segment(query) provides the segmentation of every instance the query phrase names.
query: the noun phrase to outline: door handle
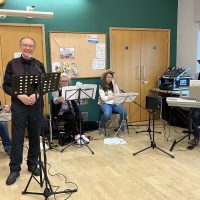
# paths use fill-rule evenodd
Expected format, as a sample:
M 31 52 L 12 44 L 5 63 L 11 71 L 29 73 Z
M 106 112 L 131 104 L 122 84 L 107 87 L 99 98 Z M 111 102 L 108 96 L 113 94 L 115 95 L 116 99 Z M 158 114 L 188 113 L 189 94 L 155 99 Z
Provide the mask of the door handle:
M 146 70 L 145 66 L 141 66 L 141 70 L 143 73 L 143 77 L 142 77 L 144 81 L 146 78 Z
M 140 80 L 141 76 L 141 71 L 140 66 L 136 66 L 136 79 L 139 80 Z
M 148 81 L 144 80 L 143 83 L 144 84 L 148 84 Z

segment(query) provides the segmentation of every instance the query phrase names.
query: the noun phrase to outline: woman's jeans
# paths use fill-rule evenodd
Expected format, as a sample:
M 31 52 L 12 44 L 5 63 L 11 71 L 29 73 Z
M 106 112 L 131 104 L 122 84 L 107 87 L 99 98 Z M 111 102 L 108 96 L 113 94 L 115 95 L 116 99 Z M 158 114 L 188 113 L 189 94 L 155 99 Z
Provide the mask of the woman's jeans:
M 6 122 L 0 122 L 0 134 L 2 141 L 3 146 L 5 151 L 9 150 L 11 145 L 11 141 L 9 137 L 8 129 L 7 124 Z
M 119 127 L 121 124 L 123 119 L 126 120 L 127 120 L 127 112 L 125 108 L 124 108 L 122 104 L 110 104 L 102 103 L 104 104 L 100 105 L 100 109 L 102 113 L 101 115 L 99 128 L 104 128 L 106 122 L 111 119 L 112 113 L 115 113 L 120 115 L 119 123 Z M 124 128 L 123 126 L 122 128 Z

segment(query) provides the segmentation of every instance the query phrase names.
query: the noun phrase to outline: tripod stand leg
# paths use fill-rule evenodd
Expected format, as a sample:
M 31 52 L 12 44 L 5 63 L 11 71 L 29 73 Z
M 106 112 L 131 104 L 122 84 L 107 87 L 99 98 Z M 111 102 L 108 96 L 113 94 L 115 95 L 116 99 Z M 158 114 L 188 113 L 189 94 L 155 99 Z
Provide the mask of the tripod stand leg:
M 62 152 L 67 148 L 72 145 L 76 143 L 76 140 L 66 145 L 61 151 Z
M 77 189 L 67 189 L 63 191 L 55 192 L 53 190 L 48 177 L 46 173 L 46 171 L 42 162 L 41 161 L 41 166 L 40 166 L 42 171 L 44 174 L 44 176 L 45 188 L 43 192 L 28 192 L 27 190 L 29 185 L 32 178 L 35 178 L 36 181 L 38 182 L 36 178 L 34 177 L 33 173 L 25 189 L 22 193 L 23 194 L 27 194 L 42 195 L 46 198 L 44 199 L 46 200 L 52 195 L 64 193 L 70 193 L 77 192 Z
M 83 145 L 87 146 L 87 147 L 94 156 L 94 153 L 87 143 L 84 141 L 85 144 Z
M 119 134 L 121 130 L 123 134 L 121 137 L 123 137 L 125 135 L 127 127 L 126 120 L 122 120 L 121 124 L 114 136 L 115 137 L 118 135 L 120 138 L 120 134 Z
M 82 146 L 86 146 L 94 156 L 94 153 L 85 140 L 80 136 L 80 140 L 79 138 L 80 142 L 81 147 Z
M 174 156 L 165 151 L 160 148 L 156 146 L 154 147 L 156 148 L 164 153 L 168 155 L 172 158 L 174 158 Z
M 190 133 L 186 135 L 179 140 L 178 141 L 174 140 L 172 145 L 170 149 L 171 152 L 176 144 L 177 144 L 187 137 L 191 136 L 190 135 Z
M 134 156 L 152 147 L 150 146 L 146 148 L 139 151 L 135 153 L 133 153 L 133 157 Z

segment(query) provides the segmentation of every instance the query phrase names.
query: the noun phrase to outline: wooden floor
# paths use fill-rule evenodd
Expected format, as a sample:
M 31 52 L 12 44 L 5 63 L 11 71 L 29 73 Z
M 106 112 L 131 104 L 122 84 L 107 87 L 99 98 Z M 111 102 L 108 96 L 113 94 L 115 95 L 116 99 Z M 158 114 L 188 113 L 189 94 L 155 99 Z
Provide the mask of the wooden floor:
M 200 150 L 199 146 L 192 150 L 187 150 L 187 138 L 176 145 L 172 153 L 175 157 L 174 159 L 156 149 L 151 148 L 133 157 L 133 153 L 150 145 L 148 133 L 144 133 L 136 134 L 136 130 L 142 130 L 148 128 L 144 126 L 131 128 L 129 135 L 124 138 L 128 144 L 114 145 L 105 145 L 102 140 L 92 140 L 88 146 L 95 152 L 93 156 L 87 147 L 78 148 L 73 146 L 69 147 L 62 153 L 55 150 L 51 150 L 47 151 L 48 162 L 51 166 L 49 176 L 50 181 L 53 186 L 61 186 L 58 190 L 63 190 L 73 188 L 77 188 L 71 182 L 75 183 L 78 188 L 78 192 L 72 194 L 69 199 L 74 200 L 162 200 L 200 200 Z M 21 174 L 16 183 L 11 186 L 6 186 L 5 182 L 9 172 L 9 158 L 1 152 L 0 157 L 0 183 L 1 187 L 0 191 L 1 195 L 0 199 L 5 200 L 33 200 L 46 199 L 42 196 L 34 195 L 22 195 L 21 193 L 24 189 L 31 175 L 27 170 L 26 161 L 23 162 Z M 165 132 L 162 123 L 157 122 L 156 129 L 162 131 L 162 134 L 156 134 L 155 137 L 157 146 L 168 152 L 172 144 L 172 139 L 182 137 L 181 129 L 167 126 Z M 42 190 L 35 180 L 32 180 L 30 185 L 27 191 L 39 192 L 43 192 L 44 186 Z M 60 172 L 66 176 L 68 183 L 65 183 L 65 179 L 62 175 L 56 176 L 51 176 L 50 174 L 55 174 Z M 61 194 L 56 196 L 57 200 L 65 199 L 68 196 Z M 97 132 L 87 133 L 86 134 L 95 138 L 98 138 Z M 24 148 L 24 159 L 27 152 L 27 148 Z M 52 195 L 49 199 L 55 199 Z M 54 191 L 57 188 L 53 187 Z

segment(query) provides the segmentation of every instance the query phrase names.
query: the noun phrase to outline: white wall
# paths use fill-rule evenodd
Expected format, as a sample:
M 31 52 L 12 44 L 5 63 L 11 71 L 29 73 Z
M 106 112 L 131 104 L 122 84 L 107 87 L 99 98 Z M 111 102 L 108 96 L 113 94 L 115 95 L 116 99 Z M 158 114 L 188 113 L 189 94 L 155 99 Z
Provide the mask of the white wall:
M 197 62 L 197 56 L 198 36 L 199 24 L 194 20 L 195 12 L 195 1 L 197 0 L 178 0 L 178 13 L 177 34 L 177 59 L 176 61 L 177 67 L 182 67 L 187 66 L 191 68 L 190 71 L 193 74 L 197 73 L 196 72 Z M 199 11 L 200 13 L 200 9 L 199 7 Z

